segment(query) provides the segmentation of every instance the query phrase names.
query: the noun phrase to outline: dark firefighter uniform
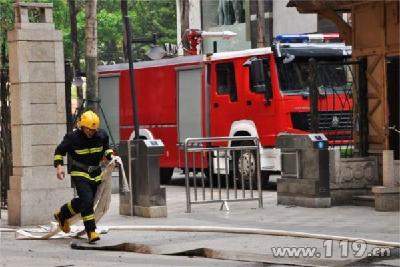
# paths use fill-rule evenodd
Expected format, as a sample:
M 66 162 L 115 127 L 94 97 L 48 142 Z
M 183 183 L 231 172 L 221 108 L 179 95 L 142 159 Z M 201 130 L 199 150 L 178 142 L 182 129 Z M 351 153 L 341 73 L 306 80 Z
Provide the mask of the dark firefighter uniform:
M 78 198 L 74 198 L 69 202 L 62 206 L 59 213 L 55 214 L 62 223 L 74 215 L 80 213 L 87 233 L 89 234 L 95 231 L 96 227 L 93 205 L 95 194 L 98 186 L 101 182 L 101 169 L 99 165 L 104 156 L 111 161 L 113 151 L 109 147 L 109 138 L 106 132 L 101 129 L 97 129 L 96 133 L 91 138 L 87 137 L 82 129 L 78 129 L 65 135 L 62 142 L 57 147 L 54 156 L 54 166 L 63 165 L 63 157 L 68 153 L 72 159 L 71 171 L 70 175 L 76 187 Z

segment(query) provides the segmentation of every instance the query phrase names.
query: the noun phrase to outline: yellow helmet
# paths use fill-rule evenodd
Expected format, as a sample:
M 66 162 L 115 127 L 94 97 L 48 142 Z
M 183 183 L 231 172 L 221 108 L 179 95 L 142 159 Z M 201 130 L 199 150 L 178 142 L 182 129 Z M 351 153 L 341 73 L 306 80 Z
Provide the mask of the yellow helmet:
M 80 127 L 86 127 L 90 129 L 95 130 L 99 128 L 100 124 L 100 120 L 97 114 L 94 112 L 90 110 L 81 114 L 80 119 Z

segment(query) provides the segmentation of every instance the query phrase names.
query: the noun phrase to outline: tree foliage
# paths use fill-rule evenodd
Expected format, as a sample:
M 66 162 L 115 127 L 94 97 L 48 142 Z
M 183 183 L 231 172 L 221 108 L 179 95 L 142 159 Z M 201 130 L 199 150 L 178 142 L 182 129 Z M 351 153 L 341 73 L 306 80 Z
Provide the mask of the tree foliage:
M 129 17 L 131 18 L 132 34 L 133 37 L 149 37 L 154 33 L 159 33 L 163 37 L 158 40 L 158 44 L 169 43 L 176 43 L 176 13 L 175 0 L 128 0 Z M 97 11 L 98 35 L 98 52 L 99 62 L 121 62 L 123 59 L 123 44 L 122 27 L 123 19 L 121 15 L 120 4 L 120 0 L 103 0 L 105 1 L 98 1 Z M 68 5 L 66 0 L 26 0 L 23 2 L 38 2 L 53 3 L 53 14 L 56 29 L 62 31 L 64 40 L 64 51 L 66 60 L 71 58 L 71 49 L 69 15 Z M 13 6 L 13 0 L 0 0 L 0 15 L 1 39 L 6 40 L 5 32 L 12 29 L 14 21 Z M 80 50 L 84 51 L 84 29 L 85 25 L 84 0 L 76 0 L 78 32 L 78 39 L 80 43 Z M 140 48 L 141 52 L 146 51 L 149 45 Z
M 0 0 L 0 25 L 1 31 L 7 31 L 12 29 L 12 25 L 14 20 L 13 9 L 12 5 L 10 2 L 10 0 Z
M 8 60 L 6 59 L 7 35 L 7 31 L 9 31 L 12 29 L 13 25 L 14 18 L 13 13 L 13 8 L 11 4 L 10 5 L 9 0 L 0 0 L 0 67 L 3 68 L 7 64 Z

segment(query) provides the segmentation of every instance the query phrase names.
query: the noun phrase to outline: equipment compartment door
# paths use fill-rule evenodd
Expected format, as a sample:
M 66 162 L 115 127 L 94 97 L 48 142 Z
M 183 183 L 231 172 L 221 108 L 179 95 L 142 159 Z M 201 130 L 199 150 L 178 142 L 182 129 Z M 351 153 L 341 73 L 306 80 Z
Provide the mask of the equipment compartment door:
M 178 101 L 177 99 L 178 111 L 177 115 L 178 125 L 178 143 L 184 143 L 185 139 L 188 138 L 202 137 L 202 68 L 197 66 L 195 67 L 186 67 L 177 69 L 177 77 L 178 83 L 177 90 Z
M 101 106 L 104 112 L 104 116 L 100 112 L 101 120 L 101 128 L 105 129 L 106 131 L 110 130 L 109 134 L 110 136 L 110 141 L 116 141 L 114 145 L 119 144 L 120 136 L 120 130 L 119 126 L 120 122 L 119 117 L 119 75 L 111 76 L 100 77 L 98 82 L 99 86 L 99 96 L 101 100 Z M 106 128 L 109 127 L 109 129 Z

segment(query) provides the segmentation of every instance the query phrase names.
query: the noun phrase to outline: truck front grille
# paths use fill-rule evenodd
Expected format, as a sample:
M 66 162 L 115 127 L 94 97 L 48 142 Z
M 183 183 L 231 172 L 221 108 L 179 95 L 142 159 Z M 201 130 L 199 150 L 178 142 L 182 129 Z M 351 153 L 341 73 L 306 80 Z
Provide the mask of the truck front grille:
M 340 131 L 351 130 L 353 126 L 352 119 L 352 111 L 319 111 L 319 119 L 318 128 L 320 132 L 329 131 Z M 305 131 L 310 131 L 310 123 L 311 121 L 310 116 L 310 112 L 291 112 L 291 119 L 293 128 Z

